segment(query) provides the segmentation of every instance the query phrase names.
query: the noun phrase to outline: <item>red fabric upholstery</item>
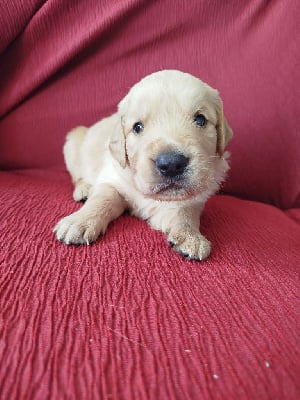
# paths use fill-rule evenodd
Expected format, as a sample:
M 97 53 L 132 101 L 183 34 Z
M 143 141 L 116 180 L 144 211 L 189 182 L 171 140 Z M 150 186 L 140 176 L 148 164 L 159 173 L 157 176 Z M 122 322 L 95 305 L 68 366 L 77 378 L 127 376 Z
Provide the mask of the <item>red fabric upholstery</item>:
M 295 400 L 300 398 L 299 369 L 300 167 L 299 105 L 297 89 L 299 85 L 299 55 L 298 2 L 254 0 L 250 2 L 193 0 L 189 1 L 103 0 L 70 1 L 58 0 L 20 2 L 15 0 L 0 3 L 0 233 L 0 399 L 123 399 L 127 400 L 204 399 L 262 399 Z M 172 251 L 161 233 L 154 231 L 143 221 L 124 215 L 113 223 L 104 237 L 92 246 L 68 247 L 55 240 L 52 229 L 58 219 L 80 207 L 73 202 L 71 182 L 64 168 L 61 149 L 66 131 L 78 124 L 90 124 L 112 112 L 129 87 L 147 73 L 163 68 L 177 68 L 197 75 L 219 90 L 224 101 L 225 113 L 236 135 L 229 146 L 232 156 L 229 178 L 223 190 L 228 195 L 216 196 L 209 200 L 201 222 L 203 232 L 213 244 L 213 252 L 208 261 L 201 263 L 186 261 Z

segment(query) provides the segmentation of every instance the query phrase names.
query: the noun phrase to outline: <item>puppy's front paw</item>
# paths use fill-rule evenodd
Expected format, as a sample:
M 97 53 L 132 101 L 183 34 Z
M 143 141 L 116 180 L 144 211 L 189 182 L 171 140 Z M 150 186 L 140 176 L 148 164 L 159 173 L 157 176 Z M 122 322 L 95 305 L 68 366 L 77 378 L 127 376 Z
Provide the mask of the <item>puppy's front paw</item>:
M 204 236 L 199 233 L 195 234 L 190 234 L 190 233 L 185 236 L 181 233 L 180 234 L 170 235 L 168 236 L 168 240 L 172 248 L 177 252 L 178 252 L 188 259 L 201 261 L 205 260 L 209 257 L 211 250 L 211 244 Z
M 95 219 L 89 218 L 85 218 L 78 212 L 76 212 L 60 220 L 53 230 L 56 234 L 57 239 L 67 244 L 89 244 L 96 241 L 101 232 L 101 227 Z

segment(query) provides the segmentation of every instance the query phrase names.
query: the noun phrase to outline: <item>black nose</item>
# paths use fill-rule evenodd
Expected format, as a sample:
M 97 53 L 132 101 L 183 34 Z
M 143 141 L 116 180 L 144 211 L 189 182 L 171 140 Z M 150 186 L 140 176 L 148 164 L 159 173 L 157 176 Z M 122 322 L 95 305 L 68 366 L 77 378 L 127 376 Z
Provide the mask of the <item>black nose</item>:
M 163 153 L 159 155 L 155 161 L 158 171 L 164 176 L 168 177 L 172 177 L 182 175 L 189 161 L 189 158 L 180 153 L 174 152 L 169 152 L 167 153 Z

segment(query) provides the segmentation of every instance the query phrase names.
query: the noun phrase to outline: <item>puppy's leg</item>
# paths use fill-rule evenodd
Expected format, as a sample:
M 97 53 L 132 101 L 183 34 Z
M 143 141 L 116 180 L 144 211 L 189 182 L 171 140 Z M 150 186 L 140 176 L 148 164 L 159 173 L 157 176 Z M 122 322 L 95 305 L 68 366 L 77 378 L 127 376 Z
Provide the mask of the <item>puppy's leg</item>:
M 80 210 L 60 220 L 54 229 L 57 239 L 66 243 L 67 244 L 89 244 L 95 241 L 100 234 L 104 234 L 109 223 L 123 213 L 127 205 L 126 202 L 112 186 L 106 184 L 102 184 L 92 190 L 90 196 Z
M 155 214 L 149 221 L 154 228 L 160 230 L 165 233 L 170 244 L 173 249 L 181 254 L 185 257 L 192 260 L 199 260 L 201 261 L 207 259 L 211 251 L 211 243 L 199 232 L 199 220 L 202 209 L 197 207 L 183 207 L 179 209 L 175 207 L 170 206 L 166 208 L 164 207 L 158 210 Z
M 71 176 L 74 187 L 73 197 L 75 201 L 85 201 L 88 197 L 91 186 L 82 179 L 81 173 L 82 169 L 81 160 L 81 152 L 82 144 L 86 136 L 88 128 L 81 126 L 74 129 L 68 133 L 65 144 L 63 150 L 66 166 Z

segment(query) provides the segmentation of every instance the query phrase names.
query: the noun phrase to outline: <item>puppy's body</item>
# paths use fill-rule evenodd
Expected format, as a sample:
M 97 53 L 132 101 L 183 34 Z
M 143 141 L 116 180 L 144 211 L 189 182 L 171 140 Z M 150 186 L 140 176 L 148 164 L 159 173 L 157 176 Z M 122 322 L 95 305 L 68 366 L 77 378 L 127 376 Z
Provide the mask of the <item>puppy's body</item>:
M 165 233 L 173 248 L 188 258 L 201 260 L 207 258 L 210 252 L 210 243 L 199 233 L 199 219 L 206 200 L 216 192 L 228 169 L 228 165 L 223 153 L 226 145 L 232 134 L 223 114 L 221 101 L 216 91 L 193 76 L 177 71 L 160 71 L 145 78 L 133 87 L 119 105 L 119 109 L 117 113 L 99 122 L 90 128 L 78 127 L 69 133 L 64 148 L 64 154 L 67 168 L 71 175 L 75 188 L 73 196 L 76 201 L 87 199 L 83 207 L 78 211 L 60 221 L 55 228 L 57 238 L 68 244 L 89 243 L 96 240 L 100 234 L 104 234 L 108 224 L 128 209 L 136 216 L 148 221 L 152 227 Z

